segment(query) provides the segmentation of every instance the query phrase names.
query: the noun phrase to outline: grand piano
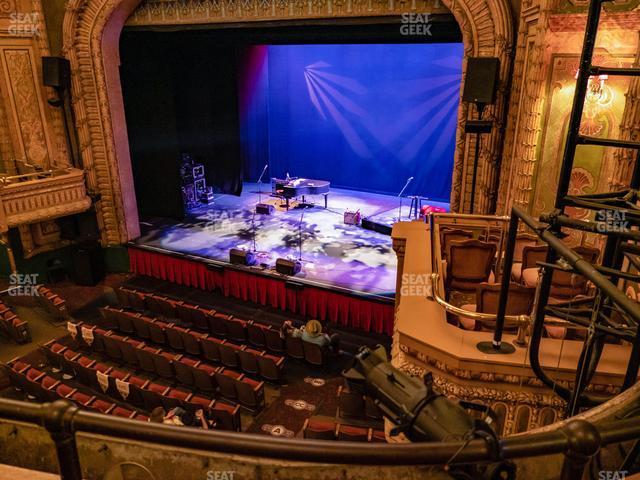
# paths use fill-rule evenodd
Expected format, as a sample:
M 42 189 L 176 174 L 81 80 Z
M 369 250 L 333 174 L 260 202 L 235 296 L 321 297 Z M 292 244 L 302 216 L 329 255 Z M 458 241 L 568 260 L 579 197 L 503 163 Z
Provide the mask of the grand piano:
M 330 182 L 325 180 L 321 180 L 301 178 L 289 178 L 285 179 L 271 178 L 272 188 L 272 194 L 277 197 L 284 199 L 287 211 L 290 205 L 290 199 L 300 197 L 302 197 L 302 206 L 308 206 L 312 204 L 306 202 L 305 195 L 318 195 L 322 194 L 324 197 L 324 205 L 327 209 L 327 198 L 330 188 Z

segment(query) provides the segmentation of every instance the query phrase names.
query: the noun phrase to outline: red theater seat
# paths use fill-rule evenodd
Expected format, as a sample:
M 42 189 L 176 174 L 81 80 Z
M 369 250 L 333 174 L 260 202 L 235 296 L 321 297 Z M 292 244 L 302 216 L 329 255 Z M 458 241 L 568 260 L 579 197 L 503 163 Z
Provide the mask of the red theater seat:
M 285 341 L 286 351 L 287 355 L 293 358 L 301 360 L 305 359 L 305 355 L 304 351 L 303 340 L 298 337 L 294 337 L 287 335 Z
M 353 441 L 358 441 L 365 442 L 369 440 L 369 429 L 367 428 L 360 427 L 340 424 L 338 428 L 337 435 L 338 440 Z
M 237 368 L 240 364 L 238 354 L 244 347 L 231 343 L 227 341 L 219 345 L 220 356 L 220 360 L 223 365 L 230 368 Z
M 258 359 L 266 352 L 259 351 L 249 347 L 237 351 L 238 357 L 240 364 L 242 370 L 248 374 L 257 375 L 259 371 Z
M 218 386 L 215 375 L 218 371 L 220 369 L 206 364 L 200 364 L 194 368 L 193 372 L 195 383 L 195 387 L 200 390 L 204 392 L 212 392 L 216 391 Z
M 154 361 L 154 356 L 160 352 L 161 350 L 157 348 L 149 346 L 143 344 L 135 350 L 140 368 L 145 371 L 151 373 L 155 373 L 156 369 Z
M 285 353 L 285 343 L 284 339 L 280 336 L 280 332 L 277 330 L 270 327 L 263 329 L 265 337 L 265 345 L 268 350 L 275 353 Z
M 264 382 L 258 381 L 245 377 L 243 377 L 240 381 L 236 382 L 236 388 L 238 396 L 238 399 L 242 405 L 251 409 L 258 409 L 264 405 Z
M 145 389 L 140 389 L 140 393 L 142 398 L 144 402 L 145 409 L 148 411 L 152 411 L 156 407 L 162 406 L 162 399 L 169 391 L 171 387 L 164 385 L 150 382 L 146 384 Z
M 202 337 L 200 341 L 203 352 L 204 358 L 210 361 L 216 362 L 220 362 L 221 357 L 220 354 L 220 347 L 225 341 L 210 336 Z
M 284 357 L 275 356 L 265 353 L 257 358 L 260 376 L 272 382 L 279 382 L 281 379 L 285 361 Z
M 153 343 L 164 345 L 167 343 L 166 335 L 165 331 L 171 324 L 158 320 L 154 320 L 149 323 L 150 338 Z
M 310 418 L 305 421 L 303 428 L 303 438 L 326 440 L 335 440 L 336 436 L 336 423 Z
M 181 333 L 188 331 L 184 328 L 176 325 L 171 324 L 165 328 L 165 333 L 167 338 L 167 342 L 170 348 L 181 351 L 185 350 L 184 349 L 184 345 L 183 338 Z
M 266 343 L 264 330 L 269 328 L 265 326 L 255 322 L 249 322 L 246 327 L 247 332 L 247 336 L 248 342 L 252 345 L 256 347 L 265 347 Z
M 229 339 L 242 343 L 246 342 L 247 338 L 246 325 L 247 327 L 248 322 L 244 320 L 232 317 L 226 318 L 226 334 Z
M 227 320 L 231 319 L 232 315 L 228 315 L 217 312 L 212 312 L 207 315 L 207 319 L 210 333 L 218 337 L 224 337 L 227 335 L 226 324 Z
M 176 380 L 180 383 L 186 385 L 191 386 L 195 385 L 194 373 L 193 370 L 200 362 L 194 359 L 187 357 L 180 356 L 174 361 L 173 368 L 174 366 Z
M 202 338 L 206 336 L 206 334 L 196 332 L 192 330 L 184 330 L 181 334 L 185 352 L 188 354 L 196 356 L 200 356 L 202 353 L 201 343 L 200 342 Z
M 132 419 L 132 418 L 136 417 L 136 412 L 122 407 L 116 406 L 111 412 L 112 415 L 118 416 L 120 417 Z
M 236 385 L 244 375 L 230 370 L 223 369 L 224 368 L 215 373 L 215 378 L 219 387 L 221 395 L 225 397 L 233 400 L 237 399 L 238 393 L 237 395 Z
M 105 414 L 109 414 L 116 407 L 115 403 L 105 401 L 100 399 L 95 399 L 89 406 L 90 408 Z

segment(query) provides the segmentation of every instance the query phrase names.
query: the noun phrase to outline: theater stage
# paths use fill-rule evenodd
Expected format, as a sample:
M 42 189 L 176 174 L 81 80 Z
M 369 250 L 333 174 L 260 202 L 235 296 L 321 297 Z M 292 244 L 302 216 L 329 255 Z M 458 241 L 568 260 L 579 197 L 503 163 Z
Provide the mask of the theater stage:
M 279 208 L 271 215 L 253 215 L 253 209 L 259 198 L 257 183 L 245 183 L 241 197 L 222 195 L 216 197 L 214 204 L 203 206 L 191 211 L 183 222 L 162 218 L 148 218 L 141 221 L 142 236 L 133 243 L 220 262 L 229 262 L 229 250 L 233 248 L 253 250 L 253 236 L 252 217 L 255 223 L 255 243 L 258 251 L 263 252 L 259 257 L 260 266 L 251 267 L 252 270 L 276 274 L 274 267 L 277 258 L 297 259 L 299 255 L 299 226 L 301 222 L 303 270 L 295 276 L 296 281 L 363 294 L 384 297 L 393 297 L 395 292 L 396 270 L 396 255 L 392 249 L 390 236 L 343 223 L 344 210 L 359 211 L 363 217 L 389 219 L 398 215 L 399 199 L 393 196 L 332 188 L 328 198 L 328 209 L 324 208 L 323 196 L 306 199 L 313 200 L 316 206 L 312 208 L 293 208 L 288 211 Z M 270 184 L 262 184 L 262 201 L 279 207 L 281 200 L 270 196 Z M 404 198 L 402 213 L 405 220 L 409 215 L 409 200 Z M 436 206 L 449 207 L 441 202 L 429 202 Z

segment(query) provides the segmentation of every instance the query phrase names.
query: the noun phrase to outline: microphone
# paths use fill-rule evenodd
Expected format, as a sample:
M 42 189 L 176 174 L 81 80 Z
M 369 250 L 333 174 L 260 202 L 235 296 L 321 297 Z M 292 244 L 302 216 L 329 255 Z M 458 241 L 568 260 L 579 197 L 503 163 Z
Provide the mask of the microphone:
M 407 182 L 407 183 L 411 182 L 414 178 L 413 176 L 409 178 Z
M 261 183 L 262 181 L 262 179 L 268 167 L 268 164 L 266 164 L 258 180 L 258 183 Z

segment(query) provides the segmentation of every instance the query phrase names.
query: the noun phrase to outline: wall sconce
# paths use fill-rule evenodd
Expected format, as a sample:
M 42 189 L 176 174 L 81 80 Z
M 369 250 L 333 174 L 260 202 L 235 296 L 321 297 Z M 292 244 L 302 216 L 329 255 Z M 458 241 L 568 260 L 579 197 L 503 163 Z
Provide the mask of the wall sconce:
M 614 95 L 613 91 L 606 83 L 608 79 L 608 75 L 600 75 L 598 76 L 591 76 L 588 81 L 587 92 L 585 99 L 583 117 L 580 133 L 584 135 L 595 136 L 601 134 L 604 125 L 600 116 L 612 106 Z M 576 80 L 579 72 L 579 69 L 576 73 Z
M 608 75 L 599 75 L 598 77 L 590 76 L 588 82 L 586 101 L 594 103 L 602 103 L 603 99 L 605 104 L 609 103 L 611 99 L 610 96 L 610 89 L 605 89 L 605 83 L 608 79 Z M 576 70 L 575 79 L 577 80 L 579 73 L 579 69 Z

